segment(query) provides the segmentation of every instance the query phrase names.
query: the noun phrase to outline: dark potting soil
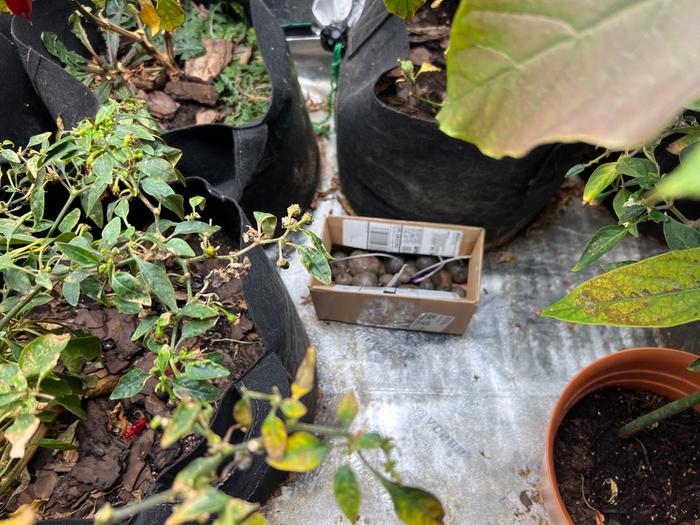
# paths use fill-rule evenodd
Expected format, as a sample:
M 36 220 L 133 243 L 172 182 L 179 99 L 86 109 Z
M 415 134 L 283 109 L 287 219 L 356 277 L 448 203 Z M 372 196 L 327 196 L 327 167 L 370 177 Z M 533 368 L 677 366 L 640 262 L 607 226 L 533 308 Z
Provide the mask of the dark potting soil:
M 440 71 L 424 73 L 419 76 L 414 87 L 408 80 L 403 80 L 401 67 L 397 67 L 387 72 L 380 78 L 375 87 L 375 93 L 382 102 L 393 108 L 410 115 L 432 121 L 440 108 L 419 98 L 439 104 L 445 100 L 447 78 L 445 53 L 448 47 L 452 21 L 459 4 L 459 0 L 444 0 L 435 8 L 431 7 L 431 2 L 427 2 L 406 25 L 410 47 L 409 58 L 414 63 L 414 74 L 418 73 L 422 64 L 427 62 L 440 69 Z
M 655 428 L 644 431 L 629 439 L 619 439 L 616 434 L 623 424 L 666 403 L 666 399 L 653 393 L 606 388 L 583 399 L 567 414 L 559 429 L 554 447 L 554 457 L 557 482 L 568 512 L 576 525 L 638 525 L 665 524 L 696 525 L 700 519 L 700 415 L 690 410 L 662 422 Z
M 55 424 L 57 430 L 64 432 L 60 440 L 74 443 L 78 449 L 63 451 L 39 448 L 15 494 L 0 503 L 8 512 L 36 500 L 43 501 L 38 511 L 41 518 L 91 518 L 104 503 L 120 506 L 143 498 L 164 469 L 195 448 L 199 441 L 193 435 L 165 450 L 159 446 L 161 432 L 150 429 L 147 423 L 155 416 L 169 416 L 177 405 L 164 394 L 154 392 L 154 379 L 149 379 L 143 392 L 132 398 L 114 401 L 109 396 L 121 376 L 136 367 L 149 371 L 157 355 L 139 343 L 130 341 L 139 319 L 89 301 L 82 301 L 76 309 L 63 302 L 54 301 L 33 314 L 40 322 L 61 323 L 99 337 L 102 342 L 101 360 L 86 363 L 81 374 L 95 376 L 98 385 L 87 392 L 83 405 L 88 417 L 82 421 L 69 414 L 61 414 Z M 224 390 L 247 371 L 264 353 L 264 347 L 247 312 L 248 307 L 242 295 L 241 281 L 224 274 L 222 261 L 208 260 L 192 266 L 193 290 L 214 293 L 229 311 L 241 317 L 236 325 L 222 318 L 214 328 L 191 342 L 190 347 L 203 353 L 216 352 L 223 355 L 223 364 L 232 374 L 214 383 Z M 234 247 L 227 237 L 219 235 L 214 240 L 226 254 Z M 175 283 L 179 299 L 186 299 L 186 291 Z

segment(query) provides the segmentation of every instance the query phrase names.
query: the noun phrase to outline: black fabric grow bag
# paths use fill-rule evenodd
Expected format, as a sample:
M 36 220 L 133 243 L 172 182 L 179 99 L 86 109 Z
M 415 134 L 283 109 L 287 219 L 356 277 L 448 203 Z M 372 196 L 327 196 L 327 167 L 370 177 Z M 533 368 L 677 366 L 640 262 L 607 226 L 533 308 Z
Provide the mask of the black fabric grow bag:
M 282 31 L 272 14 L 261 0 L 239 1 L 245 7 L 256 30 L 257 38 L 272 84 L 272 95 L 268 112 L 260 121 L 237 127 L 220 124 L 192 126 L 163 133 L 167 143 L 182 150 L 184 156 L 178 167 L 187 178 L 201 178 L 213 194 L 227 196 L 240 202 L 247 214 L 260 209 L 279 215 L 283 214 L 289 204 L 296 203 L 306 206 L 310 203 L 318 180 L 318 150 L 309 119 Z M 37 116 L 46 112 L 54 119 L 60 116 L 68 129 L 84 117 L 94 115 L 98 106 L 97 100 L 81 82 L 67 73 L 54 57 L 45 50 L 40 35 L 45 31 L 55 33 L 68 48 L 81 53 L 87 52 L 73 34 L 67 21 L 72 9 L 69 0 L 35 0 L 32 26 L 17 17 L 12 22 L 12 36 L 29 79 L 43 104 L 35 104 L 33 113 Z M 15 124 L 3 114 L 1 128 Z M 4 99 L 8 82 L 2 82 L 0 96 Z
M 489 246 L 505 242 L 531 221 L 542 209 L 559 186 L 567 169 L 577 162 L 585 147 L 578 145 L 556 145 L 539 147 L 524 158 L 495 160 L 480 153 L 476 146 L 447 136 L 440 131 L 437 123 L 413 117 L 386 106 L 375 96 L 375 86 L 381 75 L 397 66 L 397 59 L 408 57 L 409 43 L 404 21 L 387 13 L 382 0 L 368 0 L 363 13 L 350 33 L 349 45 L 341 66 L 337 108 L 338 159 L 343 190 L 357 214 L 391 218 L 452 223 L 486 227 Z
M 225 394 L 213 419 L 212 428 L 222 436 L 235 422 L 232 416 L 234 403 L 239 399 L 242 388 L 269 393 L 276 386 L 285 397 L 290 394 L 292 380 L 306 353 L 308 338 L 294 305 L 276 269 L 270 261 L 262 248 L 258 247 L 247 254 L 251 261 L 251 270 L 242 279 L 245 300 L 248 304 L 249 314 L 259 335 L 265 344 L 267 351 L 240 380 L 233 384 Z M 287 475 L 268 466 L 264 458 L 257 456 L 249 469 L 233 471 L 218 487 L 227 494 L 254 502 L 261 502 L 267 499 Z M 223 218 L 220 214 L 225 211 L 230 225 L 225 232 L 237 239 L 249 223 L 236 201 L 226 199 L 207 212 L 216 224 Z M 156 493 L 169 488 L 177 473 L 194 459 L 206 453 L 206 444 L 202 443 L 189 454 L 183 457 L 163 471 L 150 491 Z M 238 432 L 232 437 L 235 442 L 260 436 L 262 423 L 269 410 L 269 404 L 255 399 L 252 403 L 253 411 L 253 424 L 246 434 Z M 166 504 L 142 513 L 128 522 L 134 525 L 162 525 L 170 513 L 172 505 Z M 92 524 L 91 520 L 46 520 L 39 523 L 47 525 Z M 316 400 L 314 391 L 303 399 L 309 409 L 309 414 L 313 413 Z M 230 221 L 232 215 L 238 215 L 238 220 Z
M 35 92 L 25 72 L 14 44 L 10 39 L 10 15 L 0 14 L 0 68 L 5 78 L 0 89 L 0 99 L 3 103 L 2 115 L 0 119 L 0 140 L 10 140 L 17 145 L 24 145 L 31 136 L 42 132 L 54 130 L 55 123 Z

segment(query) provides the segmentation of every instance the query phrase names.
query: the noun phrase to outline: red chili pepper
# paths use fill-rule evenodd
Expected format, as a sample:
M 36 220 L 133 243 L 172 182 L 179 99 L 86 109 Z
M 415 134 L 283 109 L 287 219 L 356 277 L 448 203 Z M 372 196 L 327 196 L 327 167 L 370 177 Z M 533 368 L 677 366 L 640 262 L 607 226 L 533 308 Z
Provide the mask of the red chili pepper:
M 9 9 L 14 15 L 19 16 L 25 19 L 31 24 L 32 6 L 32 0 L 5 0 L 6 5 Z
M 145 417 L 140 417 L 135 423 L 125 430 L 122 437 L 125 439 L 130 439 L 138 435 L 145 429 L 147 425 L 147 421 Z

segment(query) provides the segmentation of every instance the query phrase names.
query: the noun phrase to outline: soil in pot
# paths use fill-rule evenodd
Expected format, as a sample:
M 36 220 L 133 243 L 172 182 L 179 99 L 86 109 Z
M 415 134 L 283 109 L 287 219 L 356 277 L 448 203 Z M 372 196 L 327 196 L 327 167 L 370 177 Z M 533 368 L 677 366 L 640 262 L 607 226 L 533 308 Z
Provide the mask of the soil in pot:
M 35 311 L 32 316 L 42 323 L 61 324 L 99 338 L 101 342 L 100 359 L 84 363 L 81 375 L 94 377 L 96 384 L 87 394 L 83 406 L 88 416 L 82 420 L 68 413 L 60 414 L 54 423 L 62 441 L 71 443 L 77 448 L 69 450 L 39 449 L 22 476 L 16 490 L 5 495 L 0 505 L 10 511 L 37 500 L 42 502 L 37 510 L 41 518 L 91 518 L 102 505 L 108 502 L 114 506 L 122 506 L 145 496 L 161 472 L 194 449 L 199 441 L 191 436 L 166 449 L 159 447 L 161 431 L 150 429 L 148 423 L 156 416 L 169 416 L 177 405 L 164 394 L 154 392 L 153 379 L 149 379 L 143 392 L 130 399 L 110 400 L 109 396 L 120 376 L 137 367 L 147 371 L 153 366 L 156 355 L 140 343 L 130 341 L 139 319 L 87 300 L 73 308 L 63 302 L 55 301 Z M 230 371 L 230 375 L 217 381 L 215 385 L 224 390 L 243 375 L 264 353 L 265 349 L 248 314 L 240 280 L 231 277 L 222 271 L 225 264 L 213 258 L 192 266 L 194 291 L 215 292 L 228 311 L 239 315 L 240 321 L 235 325 L 222 317 L 214 327 L 191 342 L 189 347 L 204 354 L 220 354 L 216 359 Z M 230 239 L 221 233 L 213 240 L 227 252 L 235 248 Z M 186 291 L 175 283 L 177 292 L 186 298 Z
M 558 487 L 569 514 L 575 525 L 628 525 L 671 524 L 695 525 L 700 519 L 700 414 L 693 411 L 686 411 L 626 440 L 618 439 L 617 432 L 623 424 L 668 402 L 665 398 L 653 393 L 610 388 L 593 393 L 576 404 L 568 413 L 559 427 L 554 446 L 554 460 Z
M 404 113 L 428 120 L 434 120 L 439 108 L 439 104 L 444 101 L 446 93 L 447 77 L 445 53 L 448 47 L 452 21 L 459 4 L 459 0 L 445 0 L 433 9 L 430 2 L 426 3 L 406 25 L 410 47 L 409 60 L 412 64 L 416 76 L 425 62 L 440 70 L 426 72 L 418 75 L 414 85 L 405 77 L 401 67 L 397 67 L 387 72 L 380 78 L 375 87 L 376 95 L 383 103 Z
M 221 123 L 236 126 L 258 120 L 267 113 L 271 95 L 271 83 L 256 41 L 255 30 L 250 24 L 242 6 L 234 3 L 213 2 L 205 5 L 185 0 L 185 23 L 173 32 L 173 54 L 182 73 L 176 78 L 168 76 L 162 66 L 141 51 L 140 46 L 123 38 L 115 53 L 112 43 L 116 41 L 114 33 L 104 31 L 96 38 L 105 42 L 96 49 L 105 48 L 90 59 L 85 59 L 68 50 L 49 33 L 42 36 L 48 50 L 66 66 L 66 70 L 84 82 L 103 103 L 110 97 L 119 100 L 130 97 L 140 97 L 148 102 L 149 110 L 165 131 L 197 124 Z M 131 30 L 137 29 L 135 15 L 119 13 L 118 2 L 108 0 L 107 13 L 112 20 Z M 164 47 L 162 35 L 156 35 L 152 40 L 160 50 Z M 118 61 L 119 69 L 113 66 Z

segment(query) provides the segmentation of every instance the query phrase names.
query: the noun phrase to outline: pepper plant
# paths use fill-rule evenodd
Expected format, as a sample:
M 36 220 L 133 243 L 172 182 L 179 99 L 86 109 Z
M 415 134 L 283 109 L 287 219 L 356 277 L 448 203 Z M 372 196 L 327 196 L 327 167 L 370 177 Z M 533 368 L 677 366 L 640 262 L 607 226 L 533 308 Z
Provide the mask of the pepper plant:
M 258 505 L 229 496 L 213 486 L 221 477 L 218 472 L 230 473 L 233 468 L 246 469 L 256 456 L 263 456 L 269 465 L 279 470 L 300 473 L 312 471 L 320 465 L 334 447 L 341 449 L 347 458 L 355 454 L 392 498 L 397 518 L 410 525 L 436 525 L 443 522 L 444 511 L 437 497 L 421 489 L 404 485 L 396 469 L 396 463 L 392 456 L 393 444 L 391 440 L 375 432 L 352 432 L 350 428 L 358 413 L 358 403 L 353 392 L 346 393 L 336 408 L 339 426 L 324 426 L 300 422 L 308 410 L 300 399 L 314 388 L 316 350 L 310 347 L 291 387 L 291 397 L 284 398 L 278 390 L 271 393 L 245 391 L 232 412 L 237 423 L 229 432 L 248 429 L 253 421 L 252 400 L 264 400 L 271 408 L 263 423 L 261 436 L 237 443 L 232 443 L 211 431 L 208 424 L 211 411 L 203 412 L 200 403 L 193 400 L 184 400 L 170 419 L 155 419 L 151 426 L 163 428 L 162 447 L 167 447 L 192 432 L 201 436 L 208 444 L 208 454 L 193 461 L 178 474 L 170 489 L 123 508 L 102 507 L 95 517 L 95 525 L 116 524 L 163 503 L 176 503 L 165 525 L 180 525 L 194 521 L 204 522 L 214 516 L 213 525 L 263 525 L 267 523 Z M 346 461 L 335 472 L 333 489 L 339 509 L 351 523 L 357 523 L 360 514 L 361 488 L 350 462 Z M 378 452 L 383 459 L 380 466 L 374 465 L 366 455 Z
M 198 195 L 186 201 L 172 186 L 183 181 L 175 166 L 181 154 L 158 138 L 158 126 L 139 101 L 111 102 L 100 109 L 94 120 L 87 120 L 52 141 L 49 133 L 33 137 L 25 148 L 13 149 L 7 141 L 0 143 L 0 155 L 8 164 L 0 173 L 3 194 L 0 200 L 0 272 L 3 281 L 0 294 L 0 426 L 2 430 L 3 463 L 1 488 L 7 488 L 27 460 L 26 445 L 33 436 L 45 434 L 42 421 L 50 422 L 60 408 L 84 418 L 80 397 L 93 381 L 78 374 L 84 362 L 99 357 L 99 340 L 86 334 L 66 332 L 32 318 L 32 310 L 57 299 L 75 307 L 84 298 L 142 319 L 132 337 L 157 354 L 156 366 L 149 373 L 135 368 L 120 379 L 111 398 L 130 397 L 140 392 L 149 376 L 154 378 L 158 389 L 177 399 L 191 398 L 207 404 L 219 399 L 221 392 L 210 381 L 229 374 L 215 355 L 204 355 L 190 347 L 193 338 L 213 327 L 221 317 L 236 323 L 237 317 L 224 309 L 207 283 L 195 291 L 190 270 L 195 263 L 214 258 L 226 264 L 222 272 L 234 276 L 244 275 L 250 265 L 245 253 L 259 246 L 277 244 L 280 266 L 288 265 L 283 253 L 286 245 L 297 249 L 312 273 L 328 283 L 330 271 L 320 239 L 304 228 L 312 219 L 295 204 L 282 220 L 283 234 L 275 236 L 277 219 L 270 214 L 256 213 L 257 224 L 244 233 L 245 247 L 224 254 L 211 238 L 221 228 L 199 219 L 206 200 Z M 298 231 L 312 239 L 312 246 L 297 245 L 288 237 Z M 60 360 L 66 371 L 60 374 L 52 371 Z M 59 210 L 51 210 L 51 202 L 63 202 Z M 183 289 L 179 298 L 175 285 Z
M 693 114 L 680 117 L 653 142 L 618 156 L 615 160 L 600 164 L 593 172 L 584 189 L 584 204 L 611 198 L 619 224 L 604 227 L 595 234 L 584 250 L 572 271 L 578 271 L 590 265 L 615 247 L 621 240 L 630 235 L 637 236 L 639 224 L 653 222 L 661 225 L 670 252 L 637 262 L 627 261 L 604 265 L 607 272 L 580 285 L 565 297 L 542 311 L 542 315 L 576 323 L 639 327 L 668 327 L 700 320 L 700 288 L 700 221 L 685 216 L 675 204 L 678 197 L 700 197 L 700 150 L 697 146 L 700 141 L 700 125 Z M 700 404 L 700 391 L 668 404 L 625 425 L 619 432 L 621 437 L 628 437 L 682 411 Z M 660 155 L 677 157 L 674 163 L 680 166 L 671 173 L 666 173 L 659 159 Z M 688 366 L 690 371 L 700 372 L 700 359 Z M 576 165 L 568 173 L 575 174 L 583 171 L 584 166 Z M 611 154 L 607 151 L 598 160 Z

